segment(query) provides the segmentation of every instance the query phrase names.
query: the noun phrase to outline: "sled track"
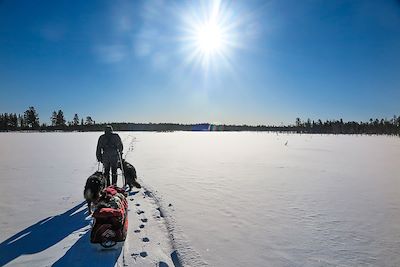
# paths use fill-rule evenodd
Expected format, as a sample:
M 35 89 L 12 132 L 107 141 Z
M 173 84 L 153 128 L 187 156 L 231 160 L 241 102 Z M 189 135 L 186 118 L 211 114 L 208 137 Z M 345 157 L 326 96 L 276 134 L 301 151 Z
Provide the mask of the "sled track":
M 165 224 L 170 243 L 172 248 L 171 259 L 175 267 L 192 266 L 190 267 L 207 266 L 209 265 L 203 260 L 201 256 L 197 251 L 192 248 L 184 234 L 180 229 L 170 211 L 168 211 L 167 207 L 161 197 L 156 194 L 157 191 L 145 184 L 141 181 L 142 188 L 144 195 L 153 200 L 157 210 L 158 210 L 163 223 Z M 124 138 L 123 142 L 124 146 L 128 148 L 128 150 L 125 154 L 126 159 L 130 153 L 130 152 L 134 151 L 134 144 L 139 141 L 132 135 L 129 135 Z M 123 263 L 125 266 L 125 255 L 123 255 Z
M 171 257 L 175 267 L 190 266 L 194 267 L 203 266 L 208 266 L 208 264 L 204 261 L 199 253 L 191 247 L 185 236 L 183 232 L 176 223 L 174 218 L 166 208 L 164 203 L 161 197 L 157 196 L 154 190 L 150 186 L 141 184 L 146 196 L 153 199 L 160 213 L 160 217 L 164 218 L 164 220 L 173 251 L 171 254 Z

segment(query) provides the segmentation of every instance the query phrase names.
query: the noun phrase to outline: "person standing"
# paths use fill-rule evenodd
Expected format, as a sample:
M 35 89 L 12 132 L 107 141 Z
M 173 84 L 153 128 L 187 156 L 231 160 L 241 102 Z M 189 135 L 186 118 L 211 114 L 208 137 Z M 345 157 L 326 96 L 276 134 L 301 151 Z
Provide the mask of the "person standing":
M 122 158 L 123 145 L 121 139 L 119 135 L 113 132 L 113 126 L 107 125 L 105 129 L 105 133 L 99 137 L 97 146 L 96 155 L 98 161 L 103 163 L 104 169 L 104 173 L 107 181 L 107 185 L 110 185 L 110 168 L 112 173 L 112 184 L 115 185 L 117 184 L 117 172 L 118 164 L 120 157 Z

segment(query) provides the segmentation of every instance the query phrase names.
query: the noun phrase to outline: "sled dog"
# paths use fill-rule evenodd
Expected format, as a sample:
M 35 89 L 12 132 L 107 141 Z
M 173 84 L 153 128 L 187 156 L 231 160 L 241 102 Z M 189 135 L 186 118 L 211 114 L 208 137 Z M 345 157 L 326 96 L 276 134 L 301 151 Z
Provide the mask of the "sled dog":
M 102 191 L 105 187 L 106 182 L 105 179 L 104 174 L 101 172 L 97 171 L 89 177 L 86 182 L 84 189 L 84 197 L 87 203 L 89 212 L 91 213 L 92 211 L 92 204 L 96 204 L 99 198 Z

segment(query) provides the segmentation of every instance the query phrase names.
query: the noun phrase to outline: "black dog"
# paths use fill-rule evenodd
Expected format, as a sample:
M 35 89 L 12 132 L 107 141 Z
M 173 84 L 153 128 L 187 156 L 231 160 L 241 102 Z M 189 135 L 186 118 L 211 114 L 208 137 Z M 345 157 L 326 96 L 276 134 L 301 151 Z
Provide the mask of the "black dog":
M 86 199 L 88 207 L 89 212 L 91 213 L 91 205 L 92 203 L 96 203 L 100 196 L 101 191 L 105 188 L 106 182 L 106 180 L 103 173 L 98 171 L 97 171 L 89 177 L 86 182 L 86 184 L 84 190 L 84 198 Z
M 141 188 L 141 186 L 137 181 L 137 176 L 136 171 L 133 165 L 132 165 L 125 160 L 123 158 L 122 163 L 123 169 L 126 180 L 126 184 L 127 183 L 129 187 L 129 191 L 132 190 L 133 187 L 140 188 Z

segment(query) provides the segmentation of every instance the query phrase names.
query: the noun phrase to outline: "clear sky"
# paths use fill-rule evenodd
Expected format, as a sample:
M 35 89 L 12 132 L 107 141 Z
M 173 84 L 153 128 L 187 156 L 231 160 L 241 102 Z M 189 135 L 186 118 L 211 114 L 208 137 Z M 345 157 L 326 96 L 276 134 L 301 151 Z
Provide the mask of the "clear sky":
M 42 122 L 48 122 L 53 110 L 62 109 L 69 121 L 75 112 L 82 116 L 91 115 L 96 121 L 165 122 L 191 123 L 192 122 L 266 124 L 294 123 L 296 117 L 318 119 L 367 120 L 371 117 L 389 118 L 400 113 L 400 2 L 395 0 L 379 1 L 322 1 L 315 0 L 243 1 L 82 1 L 74 0 L 60 1 L 0 0 L 0 112 L 21 113 L 30 106 L 36 107 Z

